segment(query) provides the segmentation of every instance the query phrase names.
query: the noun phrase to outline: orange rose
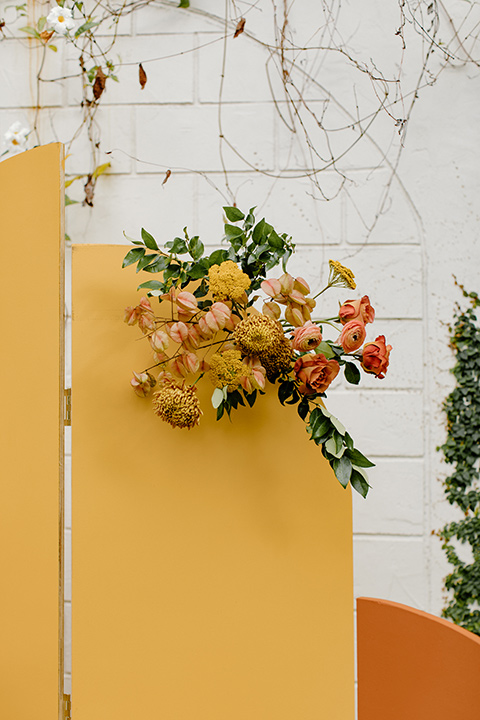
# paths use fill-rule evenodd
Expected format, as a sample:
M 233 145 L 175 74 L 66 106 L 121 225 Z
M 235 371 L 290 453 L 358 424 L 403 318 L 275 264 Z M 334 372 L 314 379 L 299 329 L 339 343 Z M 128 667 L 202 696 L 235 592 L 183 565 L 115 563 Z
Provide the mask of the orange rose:
M 321 393 L 326 390 L 337 375 L 340 368 L 339 364 L 335 359 L 327 360 L 323 354 L 310 354 L 304 355 L 297 359 L 294 366 L 294 371 L 297 379 L 300 381 L 299 392 L 306 395 Z
M 346 353 L 350 353 L 360 348 L 364 341 L 366 336 L 366 330 L 363 322 L 359 318 L 348 322 L 344 326 L 338 341 Z
M 309 321 L 308 321 L 300 327 L 296 328 L 293 334 L 293 349 L 300 352 L 306 352 L 315 349 L 322 342 L 322 334 L 319 326 Z
M 343 303 L 339 310 L 339 317 L 342 324 L 348 323 L 350 320 L 359 319 L 365 324 L 373 322 L 375 317 L 375 310 L 371 307 L 368 295 L 363 297 L 359 300 L 348 300 Z
M 368 373 L 374 374 L 377 378 L 382 379 L 384 378 L 389 362 L 389 354 L 392 349 L 392 345 L 385 345 L 385 337 L 382 335 L 377 337 L 375 342 L 369 343 L 366 344 L 363 349 L 361 364 L 364 370 Z

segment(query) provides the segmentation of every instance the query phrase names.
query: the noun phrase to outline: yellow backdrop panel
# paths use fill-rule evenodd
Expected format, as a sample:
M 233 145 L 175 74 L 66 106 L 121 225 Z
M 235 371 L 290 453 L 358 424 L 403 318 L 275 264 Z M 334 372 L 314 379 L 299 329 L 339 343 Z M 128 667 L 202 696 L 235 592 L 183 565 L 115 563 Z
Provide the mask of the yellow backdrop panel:
M 62 633 L 62 589 L 60 585 L 63 465 L 63 151 L 59 144 L 37 148 L 0 163 L 2 251 L 0 297 L 3 319 L 3 338 L 1 344 L 2 410 L 0 418 L 0 574 L 2 591 L 0 601 L 0 717 L 5 720 L 51 720 L 58 716 L 58 698 L 63 686 L 62 648 L 59 643 Z
M 339 485 L 315 445 L 310 442 L 295 409 L 281 407 L 273 395 L 261 397 L 253 410 L 242 409 L 216 423 L 209 399 L 212 388 L 204 388 L 202 425 L 189 432 L 169 427 L 151 413 L 150 399 L 137 399 L 129 385 L 132 370 L 142 370 L 149 361 L 149 348 L 136 329 L 123 324 L 123 307 L 137 302 L 135 270 L 120 270 L 125 246 L 78 246 L 74 248 L 73 402 L 73 709 L 75 720 L 132 720 L 137 717 L 176 720 L 353 720 L 353 661 L 351 497 Z

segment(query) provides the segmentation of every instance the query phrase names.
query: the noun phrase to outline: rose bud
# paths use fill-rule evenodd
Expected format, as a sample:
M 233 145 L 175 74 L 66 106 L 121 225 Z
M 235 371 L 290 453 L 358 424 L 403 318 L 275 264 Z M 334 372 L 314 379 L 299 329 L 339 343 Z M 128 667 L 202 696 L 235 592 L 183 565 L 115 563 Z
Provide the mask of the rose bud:
M 355 319 L 360 319 L 365 324 L 374 322 L 375 312 L 373 308 L 370 304 L 369 297 L 364 295 L 360 300 L 348 300 L 339 308 L 339 315 L 340 321 L 344 324 Z
M 293 350 L 300 352 L 306 352 L 315 349 L 319 345 L 322 340 L 322 334 L 319 326 L 308 320 L 303 326 L 297 327 L 293 333 L 293 340 L 292 344 Z
M 384 378 L 389 364 L 389 355 L 392 349 L 392 345 L 385 345 L 385 336 L 381 335 L 376 338 L 375 342 L 368 343 L 364 346 L 362 355 L 361 364 L 364 370 L 368 373 L 374 374 L 377 378 L 382 379 Z
M 356 319 L 345 324 L 339 337 L 338 342 L 346 353 L 350 353 L 359 349 L 365 340 L 366 334 L 366 330 L 362 320 Z

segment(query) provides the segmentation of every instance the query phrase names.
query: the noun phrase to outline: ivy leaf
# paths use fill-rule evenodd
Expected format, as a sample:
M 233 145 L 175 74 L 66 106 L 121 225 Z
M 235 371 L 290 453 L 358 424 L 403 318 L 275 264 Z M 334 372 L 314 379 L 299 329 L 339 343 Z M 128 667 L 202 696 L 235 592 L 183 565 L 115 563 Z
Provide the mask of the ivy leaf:
M 147 248 L 158 251 L 159 249 L 158 245 L 152 235 L 143 228 L 141 230 L 141 236 Z
M 122 264 L 122 269 L 136 262 L 141 259 L 144 255 L 146 251 L 144 247 L 136 247 L 129 251 L 125 257 Z
M 350 362 L 346 362 L 344 369 L 345 377 L 348 382 L 355 385 L 358 385 L 361 376 L 360 371 L 354 363 Z
M 244 213 L 239 210 L 238 208 L 234 207 L 225 206 L 223 209 L 227 218 L 231 222 L 237 222 L 244 219 L 245 217 Z

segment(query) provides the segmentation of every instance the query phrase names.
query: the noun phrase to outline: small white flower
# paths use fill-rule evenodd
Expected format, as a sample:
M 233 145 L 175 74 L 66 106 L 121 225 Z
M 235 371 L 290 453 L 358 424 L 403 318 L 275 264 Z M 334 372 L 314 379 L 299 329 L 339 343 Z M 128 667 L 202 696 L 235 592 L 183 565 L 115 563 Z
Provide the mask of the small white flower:
M 46 18 L 48 26 L 52 28 L 56 32 L 62 35 L 66 34 L 76 26 L 72 16 L 72 11 L 64 7 L 56 6 L 50 10 L 50 11 Z
M 29 133 L 28 128 L 22 127 L 20 122 L 17 121 L 5 132 L 4 137 L 5 144 L 8 152 L 16 153 L 24 151 L 26 148 L 27 137 Z

